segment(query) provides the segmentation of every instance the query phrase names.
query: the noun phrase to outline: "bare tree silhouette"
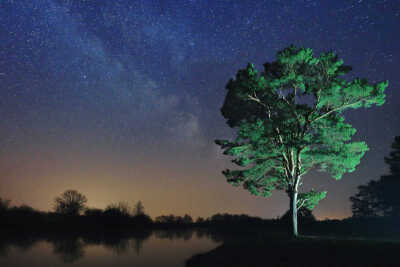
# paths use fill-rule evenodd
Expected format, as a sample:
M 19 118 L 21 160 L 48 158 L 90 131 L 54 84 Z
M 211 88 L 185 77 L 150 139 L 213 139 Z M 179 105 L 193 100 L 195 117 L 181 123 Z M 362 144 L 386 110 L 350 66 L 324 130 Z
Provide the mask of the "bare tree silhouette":
M 55 204 L 54 208 L 56 212 L 63 214 L 70 215 L 78 215 L 83 212 L 85 208 L 85 204 L 87 203 L 87 197 L 75 190 L 67 190 L 60 196 L 55 198 Z

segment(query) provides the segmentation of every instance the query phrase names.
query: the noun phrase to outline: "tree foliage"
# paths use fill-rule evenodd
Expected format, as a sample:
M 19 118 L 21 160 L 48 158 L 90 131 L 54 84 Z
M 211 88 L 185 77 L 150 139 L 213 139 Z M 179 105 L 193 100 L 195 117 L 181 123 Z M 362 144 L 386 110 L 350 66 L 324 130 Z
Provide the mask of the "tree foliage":
M 87 203 L 87 197 L 75 190 L 67 190 L 60 196 L 55 198 L 54 202 L 55 202 L 54 208 L 56 212 L 67 215 L 78 215 L 84 211 L 86 203 Z
M 185 224 L 189 224 L 193 223 L 193 220 L 191 216 L 187 214 L 185 214 L 182 219 L 182 222 Z
M 277 53 L 276 61 L 264 63 L 264 71 L 260 75 L 252 63 L 245 68 L 238 71 L 235 78 L 230 80 L 226 86 L 227 94 L 221 112 L 230 127 L 237 129 L 237 137 L 233 140 L 216 140 L 223 150 L 225 155 L 233 156 L 233 162 L 241 169 L 222 171 L 229 183 L 236 186 L 241 185 L 253 194 L 268 197 L 274 189 L 285 190 L 296 208 L 290 207 L 295 213 L 299 206 L 313 209 L 327 193 L 314 191 L 297 194 L 304 175 L 313 168 L 327 172 L 339 180 L 345 172 L 353 172 L 368 148 L 365 142 L 349 142 L 356 131 L 350 124 L 346 123 L 343 114 L 346 110 L 383 104 L 385 100 L 385 88 L 389 85 L 387 81 L 370 85 L 367 80 L 357 78 L 350 81 L 340 78 L 351 70 L 350 66 L 343 65 L 343 61 L 332 52 L 323 53 L 318 57 L 314 57 L 312 49 L 306 48 L 298 49 L 292 45 Z
M 11 201 L 9 200 L 0 198 L 0 213 L 3 212 L 7 211 L 10 207 L 10 205 Z
M 176 225 L 189 224 L 193 223 L 193 220 L 191 216 L 187 214 L 186 213 L 183 217 L 181 216 L 177 216 L 170 214 L 172 215 L 162 215 L 155 218 L 155 222 L 161 224 L 167 224 Z
M 128 203 L 123 201 L 119 201 L 121 202 L 109 204 L 106 208 L 105 207 L 104 213 L 106 216 L 117 217 L 127 217 L 131 216 L 131 210 L 132 210 Z
M 354 217 L 367 217 L 384 216 L 395 217 L 400 216 L 400 199 L 397 191 L 400 186 L 400 136 L 396 136 L 392 146 L 392 150 L 389 156 L 384 158 L 385 163 L 389 164 L 390 170 L 390 174 L 381 176 L 379 180 L 375 181 L 373 180 L 367 183 L 367 185 L 360 185 L 358 188 L 358 192 L 353 196 L 349 198 L 352 203 L 352 211 Z
M 133 214 L 136 215 L 141 215 L 145 214 L 144 207 L 141 201 L 138 201 L 135 206 L 134 209 Z
M 352 209 L 353 217 L 374 217 L 383 215 L 381 206 L 377 197 L 375 193 L 378 187 L 376 181 L 371 181 L 366 185 L 362 185 L 358 186 L 358 191 L 355 195 L 350 197 L 350 201 L 352 202 Z
M 103 210 L 98 208 L 89 208 L 85 209 L 85 213 L 84 211 L 85 216 L 91 217 L 95 217 L 100 218 L 103 214 Z

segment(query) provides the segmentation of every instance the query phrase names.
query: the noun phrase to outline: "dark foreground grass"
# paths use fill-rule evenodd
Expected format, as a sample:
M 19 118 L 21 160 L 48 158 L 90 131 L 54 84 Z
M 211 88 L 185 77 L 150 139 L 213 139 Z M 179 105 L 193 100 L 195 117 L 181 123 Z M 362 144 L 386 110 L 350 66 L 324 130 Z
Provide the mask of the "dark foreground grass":
M 222 245 L 207 253 L 195 255 L 186 262 L 186 267 L 209 267 L 218 266 L 243 267 L 258 266 L 262 267 L 275 266 L 307 266 L 330 267 L 347 266 L 351 267 L 356 266 L 400 266 L 400 242 L 375 240 L 358 238 L 359 239 L 347 239 L 331 237 L 327 238 L 319 236 L 302 236 L 297 239 L 293 239 L 283 236 L 262 236 L 264 237 L 241 239 L 230 239 L 225 241 Z

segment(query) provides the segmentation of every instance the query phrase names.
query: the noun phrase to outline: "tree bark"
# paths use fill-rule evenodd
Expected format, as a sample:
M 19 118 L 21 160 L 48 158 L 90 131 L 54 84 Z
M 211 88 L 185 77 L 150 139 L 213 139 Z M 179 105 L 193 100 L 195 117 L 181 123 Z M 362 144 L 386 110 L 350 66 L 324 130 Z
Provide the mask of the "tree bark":
M 290 210 L 292 226 L 292 236 L 294 237 L 298 237 L 298 233 L 297 226 L 298 225 L 297 220 L 297 197 L 298 193 L 297 190 L 292 190 L 294 191 L 289 192 L 290 202 Z

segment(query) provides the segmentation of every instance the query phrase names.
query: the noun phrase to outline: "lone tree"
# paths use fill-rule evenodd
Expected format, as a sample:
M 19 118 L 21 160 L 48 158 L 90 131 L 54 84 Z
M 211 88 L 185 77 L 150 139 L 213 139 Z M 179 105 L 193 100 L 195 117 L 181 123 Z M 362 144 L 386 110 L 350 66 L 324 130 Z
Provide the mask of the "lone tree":
M 358 218 L 363 217 L 375 217 L 384 215 L 381 204 L 376 193 L 378 189 L 378 181 L 371 181 L 366 185 L 362 185 L 358 186 L 358 191 L 355 195 L 350 197 L 350 201 L 352 202 L 352 210 L 353 216 Z
M 144 207 L 141 201 L 138 201 L 135 206 L 134 209 L 134 211 L 133 212 L 135 216 L 141 215 L 145 214 L 144 209 Z
M 390 174 L 381 176 L 379 180 L 375 181 L 371 181 L 366 185 L 360 185 L 358 188 L 358 193 L 354 196 L 350 197 L 350 201 L 352 202 L 352 211 L 354 217 L 372 217 L 376 216 L 399 217 L 400 215 L 400 199 L 397 190 L 400 185 L 400 136 L 396 136 L 394 141 L 392 144 L 392 150 L 389 157 L 384 158 L 385 162 L 390 166 Z
M 226 170 L 222 172 L 230 183 L 236 186 L 241 184 L 254 195 L 269 196 L 274 189 L 285 190 L 290 199 L 290 208 L 292 223 L 292 234 L 298 236 L 297 223 L 297 210 L 303 207 L 312 210 L 325 195 L 327 191 L 319 192 L 313 191 L 300 193 L 299 189 L 304 175 L 313 168 L 328 172 L 336 179 L 340 179 L 344 173 L 353 171 L 368 148 L 365 142 L 349 142 L 356 130 L 346 122 L 342 113 L 346 110 L 375 105 L 380 106 L 386 101 L 384 91 L 388 85 L 387 81 L 369 85 L 366 79 L 357 78 L 351 81 L 339 78 L 351 71 L 351 67 L 346 65 L 332 52 L 323 53 L 318 57 L 314 57 L 311 48 L 298 48 L 292 45 L 277 53 L 277 61 L 264 63 L 264 72 L 259 75 L 253 64 L 248 64 L 247 68 L 239 70 L 235 79 L 231 79 L 225 87 L 228 91 L 221 112 L 230 127 L 237 129 L 237 136 L 235 140 L 216 140 L 216 144 L 220 145 L 226 155 L 234 156 L 232 162 L 243 168 L 236 170 Z
M 75 190 L 67 190 L 60 196 L 55 198 L 55 203 L 54 208 L 56 212 L 67 215 L 78 215 L 85 209 L 85 205 L 87 201 L 87 198 L 82 194 Z

